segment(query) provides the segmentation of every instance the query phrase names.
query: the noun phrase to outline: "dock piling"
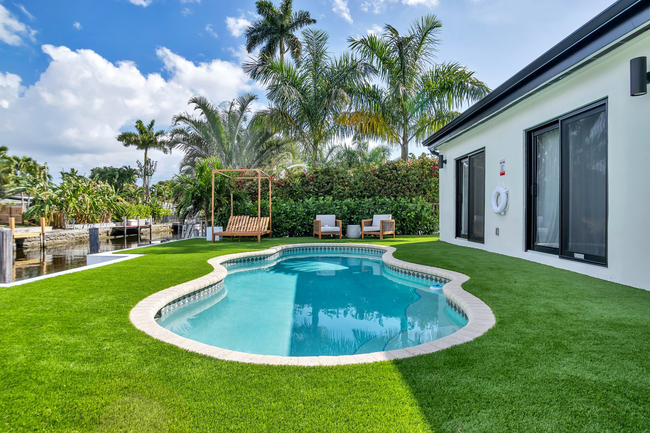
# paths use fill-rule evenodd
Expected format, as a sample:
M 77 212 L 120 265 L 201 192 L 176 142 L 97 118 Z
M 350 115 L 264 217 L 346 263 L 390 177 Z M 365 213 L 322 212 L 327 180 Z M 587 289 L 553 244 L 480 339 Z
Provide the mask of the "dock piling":
M 89 238 L 90 254 L 94 254 L 99 253 L 100 246 L 99 241 L 99 228 L 93 227 L 94 228 L 89 228 Z
M 0 228 L 0 283 L 9 283 L 13 281 L 13 233 L 11 229 L 5 228 Z

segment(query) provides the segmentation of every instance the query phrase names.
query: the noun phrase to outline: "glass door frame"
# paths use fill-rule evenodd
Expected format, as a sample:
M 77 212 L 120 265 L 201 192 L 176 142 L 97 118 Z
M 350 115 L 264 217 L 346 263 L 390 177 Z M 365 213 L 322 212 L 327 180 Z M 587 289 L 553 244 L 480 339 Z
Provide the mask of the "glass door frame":
M 529 242 L 528 240 L 529 249 L 550 254 L 559 255 L 562 233 L 562 201 L 561 188 L 562 172 L 561 168 L 562 154 L 562 147 L 560 126 L 558 120 L 552 123 L 528 132 L 529 154 L 529 178 L 528 183 L 530 191 L 528 223 Z M 537 205 L 537 148 L 536 137 L 554 130 L 558 130 L 559 140 L 558 144 L 559 160 L 560 167 L 558 171 L 560 175 L 558 192 L 559 210 L 559 218 L 558 247 L 556 248 L 538 245 L 536 244 L 538 206 Z
M 598 112 L 603 110 L 609 123 L 608 99 L 604 98 L 563 115 L 555 119 L 525 131 L 526 135 L 526 180 L 527 192 L 526 215 L 526 249 L 536 251 L 553 254 L 563 259 L 603 266 L 607 267 L 608 260 L 609 196 L 609 153 L 607 156 L 606 181 L 606 204 L 607 208 L 605 226 L 606 233 L 605 240 L 605 258 L 595 258 L 587 256 L 583 259 L 576 258 L 563 250 L 565 215 L 565 209 L 568 199 L 564 197 L 566 171 L 570 167 L 565 167 L 564 158 L 565 153 L 562 126 L 566 122 Z M 535 246 L 535 240 L 537 220 L 536 216 L 537 212 L 534 187 L 536 175 L 536 151 L 534 137 L 544 132 L 547 132 L 555 128 L 559 128 L 560 144 L 560 170 L 559 241 L 559 249 Z M 607 147 L 609 152 L 609 137 L 607 137 Z
M 455 194 L 456 198 L 456 226 L 455 233 L 456 237 L 466 239 L 472 242 L 480 243 L 484 243 L 484 237 L 475 237 L 471 236 L 473 226 L 472 221 L 473 216 L 470 211 L 474 207 L 470 205 L 469 201 L 473 195 L 472 184 L 472 168 L 471 159 L 482 153 L 485 159 L 485 148 L 480 149 L 456 159 L 456 190 Z M 463 161 L 467 161 L 468 173 L 468 191 L 466 199 L 468 200 L 467 204 L 468 208 L 467 222 L 467 235 L 462 234 L 462 222 L 463 188 L 462 166 Z M 485 233 L 485 202 L 480 204 L 483 208 L 483 233 Z M 485 177 L 483 183 L 485 188 Z

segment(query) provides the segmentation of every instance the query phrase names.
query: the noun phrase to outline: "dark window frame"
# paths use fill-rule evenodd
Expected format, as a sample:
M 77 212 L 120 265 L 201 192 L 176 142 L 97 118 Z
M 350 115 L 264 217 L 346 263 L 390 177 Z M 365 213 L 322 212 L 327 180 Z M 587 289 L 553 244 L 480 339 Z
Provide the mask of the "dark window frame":
M 471 236 L 473 226 L 471 209 L 475 207 L 468 202 L 468 208 L 467 235 L 462 234 L 462 167 L 462 161 L 468 159 L 468 201 L 473 196 L 472 183 L 472 169 L 471 158 L 482 154 L 485 159 L 485 147 L 472 152 L 455 159 L 456 173 L 456 189 L 455 193 L 456 201 L 456 218 L 455 237 L 466 239 L 472 242 L 484 244 L 485 238 L 485 203 L 482 204 L 483 208 L 483 237 L 475 237 Z M 484 170 L 484 175 L 483 184 L 485 189 L 485 177 L 486 173 Z
M 527 193 L 526 214 L 526 249 L 556 255 L 562 259 L 608 267 L 608 257 L 609 235 L 608 231 L 609 205 L 609 150 L 606 157 L 605 184 L 605 256 L 599 257 L 585 255 L 584 259 L 577 258 L 564 251 L 564 242 L 566 218 L 565 211 L 568 199 L 565 195 L 565 190 L 568 184 L 565 180 L 567 167 L 563 162 L 565 158 L 565 150 L 564 135 L 562 127 L 564 123 L 602 111 L 603 111 L 609 124 L 608 99 L 605 98 L 570 112 L 550 121 L 525 131 L 526 139 L 526 189 Z M 560 142 L 560 179 L 559 230 L 560 236 L 558 249 L 535 246 L 535 239 L 537 220 L 536 216 L 537 212 L 534 186 L 536 178 L 536 147 L 534 137 L 556 128 L 559 130 Z M 609 147 L 609 136 L 607 136 L 607 150 Z

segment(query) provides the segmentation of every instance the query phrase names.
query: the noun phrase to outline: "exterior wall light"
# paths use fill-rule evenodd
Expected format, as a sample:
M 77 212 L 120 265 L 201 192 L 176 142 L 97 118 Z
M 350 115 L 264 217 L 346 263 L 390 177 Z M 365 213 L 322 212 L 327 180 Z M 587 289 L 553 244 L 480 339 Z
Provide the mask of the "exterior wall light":
M 447 161 L 444 157 L 444 155 L 440 154 L 439 151 L 435 150 L 432 150 L 430 147 L 430 153 L 438 158 L 438 167 L 439 169 L 443 169 L 445 164 L 447 163 Z
M 647 57 L 638 57 L 630 60 L 630 96 L 641 96 L 647 94 L 647 86 L 650 81 L 650 73 L 647 72 Z

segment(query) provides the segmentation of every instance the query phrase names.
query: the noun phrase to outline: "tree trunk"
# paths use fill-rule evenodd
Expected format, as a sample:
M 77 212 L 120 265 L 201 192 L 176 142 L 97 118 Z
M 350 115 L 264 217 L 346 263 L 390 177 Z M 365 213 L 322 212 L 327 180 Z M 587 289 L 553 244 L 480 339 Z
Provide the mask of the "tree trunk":
M 145 148 L 144 158 L 143 171 L 143 187 L 144 203 L 147 204 L 148 200 L 147 176 L 147 161 L 148 157 L 147 156 L 148 150 L 149 149 Z
M 280 56 L 283 63 L 284 60 L 285 49 L 284 44 L 284 39 L 283 37 L 280 41 Z

